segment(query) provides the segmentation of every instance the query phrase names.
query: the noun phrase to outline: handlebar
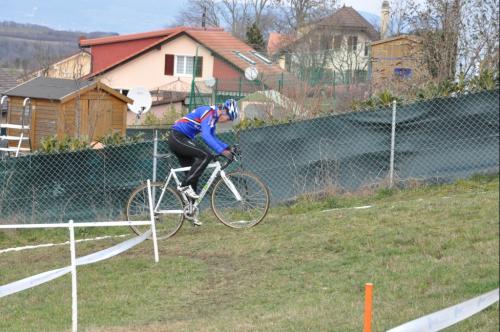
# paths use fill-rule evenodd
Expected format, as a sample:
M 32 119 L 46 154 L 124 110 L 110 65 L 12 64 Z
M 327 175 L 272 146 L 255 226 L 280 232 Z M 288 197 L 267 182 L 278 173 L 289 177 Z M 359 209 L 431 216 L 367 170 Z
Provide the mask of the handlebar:
M 227 160 L 225 164 L 223 166 L 222 164 L 221 170 L 223 170 L 225 169 L 231 164 L 235 161 L 238 161 L 241 155 L 240 148 L 239 150 L 239 145 L 233 145 L 231 148 L 231 152 L 233 155 L 233 159 L 229 159 L 221 155 L 217 157 L 221 157 Z

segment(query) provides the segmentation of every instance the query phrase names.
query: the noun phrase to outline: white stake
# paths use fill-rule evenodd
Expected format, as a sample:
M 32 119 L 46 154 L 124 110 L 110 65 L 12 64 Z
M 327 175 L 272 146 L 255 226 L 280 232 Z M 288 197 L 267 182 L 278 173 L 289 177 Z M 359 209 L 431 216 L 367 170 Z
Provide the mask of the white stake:
M 148 178 L 147 182 L 148 186 L 148 196 L 150 212 L 151 223 L 152 239 L 153 237 L 154 254 L 155 262 L 159 263 L 159 258 L 157 240 L 155 223 L 154 212 L 151 187 L 151 182 Z
M 69 220 L 70 241 L 71 263 L 72 287 L 72 332 L 77 332 L 77 288 L 76 255 L 75 240 L 73 220 Z

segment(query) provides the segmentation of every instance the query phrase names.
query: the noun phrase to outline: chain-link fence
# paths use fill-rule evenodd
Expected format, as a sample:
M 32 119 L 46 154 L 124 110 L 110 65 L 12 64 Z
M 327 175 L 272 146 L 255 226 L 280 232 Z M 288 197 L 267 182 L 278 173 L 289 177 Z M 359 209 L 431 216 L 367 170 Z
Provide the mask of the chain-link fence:
M 446 181 L 486 172 L 499 172 L 499 90 L 494 90 L 367 110 L 290 122 L 224 133 L 221 138 L 230 143 L 239 143 L 242 151 L 241 167 L 259 175 L 270 187 L 273 205 L 310 193 L 353 191 L 365 188 L 404 184 L 414 180 L 429 181 Z M 0 223 L 12 223 L 54 222 L 72 219 L 77 221 L 90 220 L 122 219 L 128 196 L 139 183 L 152 178 L 153 166 L 153 141 L 97 149 L 57 154 L 36 154 L 15 158 L 7 158 L 0 162 Z M 159 161 L 157 179 L 165 177 L 170 167 L 165 162 Z M 159 154 L 168 152 L 166 140 L 159 140 Z
M 244 102 L 263 105 L 270 118 L 287 119 L 308 118 L 322 114 L 341 113 L 352 110 L 351 105 L 353 100 L 366 99 L 369 95 L 370 84 L 365 80 L 360 81 L 356 80 L 347 82 L 339 81 L 336 75 L 325 75 L 315 78 L 308 77 L 304 78 L 285 72 L 278 74 L 259 74 L 255 80 L 250 81 L 242 77 L 232 79 L 216 80 L 208 85 L 202 81 L 193 82 L 193 89 L 188 98 L 188 110 L 200 105 L 210 105 L 223 103 L 226 99 L 231 98 Z

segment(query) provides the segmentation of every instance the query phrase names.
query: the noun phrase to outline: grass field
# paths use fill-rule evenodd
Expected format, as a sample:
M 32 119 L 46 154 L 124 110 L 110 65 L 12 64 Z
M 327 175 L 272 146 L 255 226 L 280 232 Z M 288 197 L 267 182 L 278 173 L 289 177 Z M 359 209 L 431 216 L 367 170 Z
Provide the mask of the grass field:
M 79 331 L 361 331 L 363 326 L 364 283 L 374 283 L 374 300 L 373 331 L 383 331 L 408 321 L 464 301 L 499 287 L 499 182 L 498 177 L 478 177 L 449 185 L 421 187 L 402 191 L 382 190 L 371 195 L 328 198 L 320 201 L 304 200 L 290 206 L 273 208 L 266 220 L 252 230 L 234 231 L 213 220 L 206 220 L 202 227 L 194 228 L 187 223 L 176 236 L 160 243 L 160 263 L 154 264 L 151 241 L 145 242 L 127 252 L 106 261 L 78 268 Z M 71 277 L 67 275 L 44 285 L 0 299 L 0 331 L 69 331 L 71 327 Z M 0 254 L 0 285 L 42 272 L 69 265 L 69 246 L 53 247 Z M 17 245 L 67 241 L 66 233 L 59 231 L 0 232 L 0 250 Z M 499 331 L 499 308 L 498 303 L 447 330 L 452 331 Z M 77 251 L 80 256 L 108 247 L 125 239 L 115 238 L 78 244 Z M 102 235 L 103 230 L 80 231 L 78 237 Z M 126 234 L 128 229 L 116 229 L 105 233 Z M 364 210 L 351 207 L 371 205 Z

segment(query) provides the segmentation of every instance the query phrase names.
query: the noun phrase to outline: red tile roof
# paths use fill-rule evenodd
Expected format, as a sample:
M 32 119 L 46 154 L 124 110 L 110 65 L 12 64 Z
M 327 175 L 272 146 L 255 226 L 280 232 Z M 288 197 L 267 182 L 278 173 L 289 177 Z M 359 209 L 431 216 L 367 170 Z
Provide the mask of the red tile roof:
M 269 36 L 267 47 L 267 52 L 269 55 L 273 55 L 279 51 L 279 50 L 284 48 L 288 44 L 296 39 L 296 36 L 286 35 L 274 32 L 271 32 Z
M 277 74 L 283 71 L 280 67 L 274 64 L 268 64 L 263 61 L 254 55 L 255 50 L 246 44 L 222 29 L 207 29 L 184 27 L 179 27 L 158 31 L 120 36 L 116 36 L 84 40 L 80 40 L 80 46 L 93 47 L 98 48 L 103 46 L 107 48 L 112 47 L 119 48 L 119 52 L 103 52 L 95 54 L 93 69 L 91 76 L 101 74 L 148 51 L 157 46 L 168 42 L 182 35 L 186 35 L 199 43 L 243 72 L 251 64 L 247 62 L 235 53 L 237 51 L 254 62 L 259 72 L 269 74 Z
M 149 32 L 132 34 L 125 35 L 104 37 L 91 39 L 80 39 L 80 46 L 85 47 L 114 43 L 142 39 L 156 38 L 158 39 L 167 36 L 180 28 L 171 28 L 167 29 Z
M 256 56 L 251 52 L 256 52 L 252 47 L 225 31 L 212 31 L 214 32 L 199 30 L 187 30 L 187 34 L 218 55 L 243 71 L 251 65 L 234 52 L 239 52 L 244 56 L 255 62 L 255 65 L 260 73 L 273 74 L 281 73 L 283 71 L 277 64 L 267 64 Z
M 354 9 L 352 7 L 348 7 L 344 5 L 344 6 L 339 9 L 331 15 L 327 17 L 322 19 L 318 22 L 313 25 L 320 26 L 329 26 L 337 28 L 352 29 L 357 29 L 363 31 L 373 40 L 377 40 L 381 37 L 379 34 L 369 22 Z

